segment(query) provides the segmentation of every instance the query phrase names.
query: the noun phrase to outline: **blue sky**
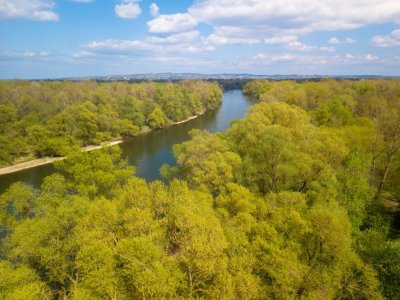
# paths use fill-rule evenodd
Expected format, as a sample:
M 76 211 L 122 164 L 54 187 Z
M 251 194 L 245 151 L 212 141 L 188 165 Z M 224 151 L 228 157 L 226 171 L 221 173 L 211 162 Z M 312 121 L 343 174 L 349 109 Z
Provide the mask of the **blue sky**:
M 280 74 L 295 74 L 346 75 L 357 74 L 400 75 L 400 0 L 348 0 L 344 2 L 333 0 L 156 0 L 0 0 L 0 79 L 19 78 L 31 79 L 120 74 L 171 72 Z

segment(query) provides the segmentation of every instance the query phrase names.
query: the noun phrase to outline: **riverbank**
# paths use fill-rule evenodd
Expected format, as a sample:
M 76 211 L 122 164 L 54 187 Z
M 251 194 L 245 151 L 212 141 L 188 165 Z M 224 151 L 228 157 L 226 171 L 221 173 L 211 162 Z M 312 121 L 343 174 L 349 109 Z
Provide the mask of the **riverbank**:
M 0 175 L 4 175 L 36 167 L 43 165 L 50 164 L 56 161 L 63 160 L 67 157 L 43 157 L 45 158 L 36 159 L 21 163 L 2 168 L 0 170 Z M 99 149 L 104 147 L 104 145 L 91 145 L 82 148 L 82 151 L 89 152 L 94 150 Z M 116 140 L 118 141 L 114 141 L 106 143 L 106 146 L 112 146 L 123 143 L 123 140 Z
M 198 114 L 197 114 L 193 116 L 188 117 L 188 118 L 181 121 L 176 122 L 172 123 L 172 125 L 176 125 L 184 123 L 194 119 L 198 117 L 206 112 L 206 109 L 203 110 L 203 111 Z
M 3 175 L 13 173 L 24 170 L 44 165 L 53 163 L 53 162 L 66 159 L 66 157 L 45 157 L 43 158 L 30 160 L 28 161 L 12 165 L 6 167 L 0 168 L 0 175 Z M 207 110 L 205 109 L 199 113 L 181 121 L 171 123 L 169 126 L 181 124 L 187 122 L 196 118 L 204 114 Z M 95 150 L 100 149 L 104 147 L 104 145 L 88 145 L 90 146 L 83 147 L 81 151 L 89 152 Z M 105 146 L 112 146 L 120 144 L 125 141 L 121 139 L 119 140 L 109 142 L 105 142 Z M 139 134 L 145 134 L 151 132 L 152 130 L 144 132 Z

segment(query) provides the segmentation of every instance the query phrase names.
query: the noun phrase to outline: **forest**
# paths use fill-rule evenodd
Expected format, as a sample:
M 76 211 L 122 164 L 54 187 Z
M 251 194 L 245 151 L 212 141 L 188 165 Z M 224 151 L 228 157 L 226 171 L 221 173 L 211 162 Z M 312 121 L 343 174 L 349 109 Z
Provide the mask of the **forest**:
M 400 216 L 398 206 L 400 196 L 400 80 L 374 80 L 323 80 L 319 82 L 271 81 L 262 80 L 250 81 L 242 91 L 256 100 L 245 118 L 233 121 L 227 131 L 215 134 L 193 129 L 190 140 L 173 147 L 177 166 L 164 165 L 160 171 L 166 181 L 147 182 L 133 175 L 135 170 L 123 160 L 118 145 L 91 152 L 80 152 L 78 143 L 66 148 L 68 159 L 54 163 L 59 172 L 47 177 L 38 190 L 22 183 L 14 183 L 0 197 L 0 299 L 327 299 L 400 299 Z M 213 84 L 184 82 L 176 85 L 154 85 L 150 83 L 133 85 L 132 90 L 142 90 L 143 94 L 130 97 L 142 99 L 153 89 L 171 87 L 195 95 L 205 93 L 213 105 L 218 102 L 219 88 Z M 9 122 L 24 123 L 23 105 L 16 100 L 27 97 L 19 93 L 28 89 L 41 90 L 25 82 L 2 90 L 9 100 L 2 104 L 1 114 L 7 116 L 7 111 L 14 111 Z M 78 88 L 90 94 L 91 86 L 109 100 L 122 99 L 112 93 L 126 94 L 130 86 L 123 84 L 66 83 L 65 101 L 74 101 L 67 96 Z M 36 117 L 43 123 L 31 125 L 46 128 L 57 115 L 50 111 L 46 117 Z M 2 123 L 4 140 L 12 133 L 23 143 L 25 137 Z M 23 103 L 58 103 L 55 108 L 64 101 L 44 99 L 39 95 Z M 85 106 L 103 107 L 90 101 L 66 106 L 80 106 L 70 117 L 74 117 Z M 148 101 L 162 108 L 169 120 L 175 120 L 162 103 Z M 173 112 L 177 98 L 165 96 Z M 85 137 L 77 135 L 75 139 L 84 144 Z M 141 126 L 151 126 L 146 116 Z M 206 106 L 200 106 L 191 112 L 198 112 Z M 53 106 L 45 104 L 47 112 Z M 93 96 L 92 101 L 103 99 Z
M 47 156 L 64 156 L 70 147 L 77 146 L 97 145 L 101 143 L 126 138 L 155 129 L 159 129 L 201 113 L 208 109 L 216 108 L 220 104 L 221 92 L 218 84 L 199 80 L 185 81 L 174 83 L 156 83 L 152 82 L 132 84 L 125 82 L 98 83 L 93 81 L 80 82 L 62 81 L 49 82 L 43 81 L 26 81 L 16 80 L 0 82 L 0 156 L 0 167 L 31 159 Z

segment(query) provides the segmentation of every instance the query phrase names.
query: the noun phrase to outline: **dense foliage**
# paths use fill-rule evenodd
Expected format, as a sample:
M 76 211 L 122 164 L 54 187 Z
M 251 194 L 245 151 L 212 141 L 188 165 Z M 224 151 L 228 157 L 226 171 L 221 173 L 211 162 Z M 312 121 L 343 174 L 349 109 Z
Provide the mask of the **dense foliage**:
M 0 197 L 0 298 L 5 299 L 344 299 L 400 299 L 400 241 L 391 223 L 393 212 L 386 204 L 399 198 L 399 141 L 398 137 L 400 85 L 397 81 L 327 81 L 312 83 L 253 81 L 243 91 L 259 99 L 243 120 L 236 120 L 226 132 L 215 134 L 197 130 L 191 131 L 192 139 L 174 147 L 177 167 L 163 166 L 161 172 L 169 179 L 169 184 L 158 182 L 148 183 L 132 175 L 133 171 L 121 158 L 118 146 L 87 153 L 74 150 L 57 167 L 62 171 L 46 178 L 39 191 L 18 182 L 14 184 Z
M 74 145 L 84 146 L 92 144 L 96 144 L 138 134 L 152 129 L 161 128 L 218 106 L 221 98 L 221 91 L 217 84 L 201 81 L 184 81 L 177 83 L 146 83 L 130 84 L 121 82 L 115 83 L 77 82 L 40 82 L 18 81 L 2 81 L 0 85 L 0 160 L 0 166 L 14 163 L 18 159 L 27 159 L 35 157 L 64 155 L 67 149 Z

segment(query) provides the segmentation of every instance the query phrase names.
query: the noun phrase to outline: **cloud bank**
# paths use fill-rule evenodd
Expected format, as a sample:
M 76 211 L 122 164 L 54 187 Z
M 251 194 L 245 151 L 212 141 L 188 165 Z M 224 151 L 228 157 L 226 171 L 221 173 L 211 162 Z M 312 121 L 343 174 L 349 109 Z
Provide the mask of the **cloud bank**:
M 400 46 L 400 29 L 398 29 L 393 31 L 388 35 L 377 35 L 372 38 L 373 43 L 376 45 L 376 46 L 385 48 L 389 47 Z
M 400 0 L 350 0 L 339 3 L 335 0 L 293 0 L 289 1 L 273 0 L 198 0 L 189 9 L 189 13 L 197 20 L 212 25 L 218 33 L 223 33 L 230 36 L 239 35 L 256 36 L 262 34 L 276 35 L 281 34 L 300 34 L 318 31 L 350 30 L 369 24 L 400 21 Z
M 56 21 L 60 18 L 54 11 L 55 6 L 55 2 L 51 0 L 28 0 L 30 1 L 22 0 L 0 0 L 0 19 L 7 19 L 20 18 L 36 20 L 43 21 Z

